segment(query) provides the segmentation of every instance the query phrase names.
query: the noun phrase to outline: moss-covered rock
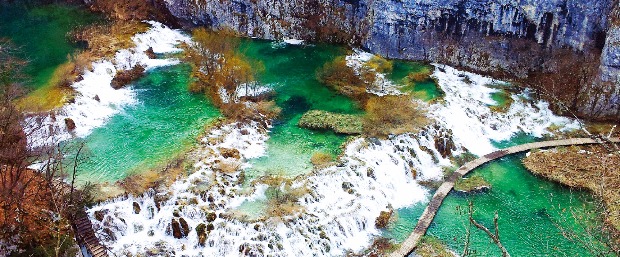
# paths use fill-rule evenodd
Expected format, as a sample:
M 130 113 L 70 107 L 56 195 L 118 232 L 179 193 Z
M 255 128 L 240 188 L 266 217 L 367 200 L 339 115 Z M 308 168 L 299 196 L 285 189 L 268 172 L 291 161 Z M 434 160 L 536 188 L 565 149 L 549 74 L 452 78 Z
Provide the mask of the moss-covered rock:
M 462 178 L 457 181 L 454 186 L 454 190 L 457 191 L 465 193 L 470 193 L 479 192 L 487 190 L 491 187 L 490 183 L 480 176 L 475 175 L 468 178 Z
M 375 221 L 375 226 L 378 228 L 386 228 L 387 226 L 388 225 L 393 213 L 393 210 L 391 209 L 387 211 L 381 211 L 380 214 Z
M 307 112 L 303 115 L 298 123 L 298 126 L 311 129 L 329 129 L 341 134 L 361 134 L 363 128 L 362 121 L 362 117 L 358 115 L 330 113 L 332 112 L 317 110 L 312 110 Z
M 423 236 L 420 243 L 414 252 L 419 256 L 424 257 L 452 257 L 454 256 L 448 249 L 443 242 L 436 238 L 428 236 Z

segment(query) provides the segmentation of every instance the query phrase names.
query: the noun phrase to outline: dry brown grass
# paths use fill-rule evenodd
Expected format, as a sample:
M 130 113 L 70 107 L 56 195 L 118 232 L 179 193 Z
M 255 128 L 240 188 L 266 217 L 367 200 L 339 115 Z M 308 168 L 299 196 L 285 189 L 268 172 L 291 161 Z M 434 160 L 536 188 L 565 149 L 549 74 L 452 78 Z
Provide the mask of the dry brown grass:
M 263 177 L 253 182 L 255 184 L 259 183 L 268 185 L 269 187 L 266 192 L 269 199 L 267 204 L 266 213 L 267 217 L 280 217 L 289 216 L 299 212 L 303 212 L 305 208 L 299 204 L 298 199 L 310 192 L 310 191 L 305 185 L 298 187 L 293 187 L 293 180 L 287 178 L 276 176 L 270 176 L 268 177 Z
M 561 148 L 556 151 L 534 152 L 523 161 L 524 165 L 535 174 L 546 178 L 572 187 L 588 189 L 603 200 L 605 207 L 605 212 L 603 215 L 607 224 L 612 225 L 615 229 L 615 243 L 620 245 L 620 207 L 620 169 L 620 154 L 618 152 L 611 154 L 600 146 L 591 146 L 582 148 L 576 147 Z M 589 152 L 581 151 L 583 149 Z
M 414 82 L 412 83 L 418 82 L 422 82 L 430 79 L 431 74 L 432 76 L 433 71 L 430 67 L 426 66 L 419 71 L 415 72 L 411 72 L 411 73 L 407 75 L 407 80 L 409 80 L 409 82 Z
M 116 182 L 114 186 L 103 186 L 101 190 L 108 191 L 109 196 L 114 196 L 114 194 L 120 194 L 127 193 L 135 195 L 139 195 L 151 188 L 156 188 L 160 186 L 169 187 L 175 181 L 184 176 L 186 171 L 185 160 L 180 153 L 178 158 L 161 167 L 154 168 L 134 175 L 129 176 L 120 181 Z
M 445 244 L 438 239 L 434 237 L 428 236 L 424 236 L 421 240 L 419 246 L 416 248 L 415 253 L 422 257 L 454 257 L 449 251 Z
M 108 25 L 94 25 L 78 31 L 74 31 L 72 36 L 74 41 L 83 41 L 88 44 L 88 48 L 84 51 L 72 54 L 67 57 L 67 62 L 57 67 L 48 82 L 42 87 L 17 100 L 16 104 L 22 111 L 31 112 L 46 112 L 61 107 L 66 103 L 72 101 L 74 92 L 70 85 L 80 79 L 79 76 L 86 70 L 92 68 L 92 63 L 99 58 L 112 58 L 118 50 L 133 47 L 134 45 L 131 37 L 137 33 L 145 32 L 148 28 L 148 24 L 136 22 L 118 22 Z
M 219 172 L 221 172 L 225 174 L 233 174 L 237 173 L 240 169 L 242 164 L 239 160 L 235 159 L 227 159 L 219 161 L 214 169 Z
M 76 41 L 86 42 L 91 56 L 112 58 L 118 50 L 130 48 L 135 45 L 131 38 L 136 34 L 146 32 L 150 26 L 146 23 L 134 21 L 119 21 L 111 24 L 99 25 L 95 25 L 73 32 L 73 39 Z
M 334 158 L 331 154 L 323 152 L 315 152 L 311 157 L 311 163 L 317 168 L 327 167 L 328 166 L 333 163 L 334 159 Z
M 420 128 L 426 126 L 429 122 L 426 116 L 426 111 L 408 96 L 384 96 L 382 97 L 374 97 L 369 99 L 365 107 L 367 113 L 364 120 L 364 132 L 367 136 L 374 137 L 385 137 L 392 134 L 393 135 L 407 133 L 413 133 L 418 132 Z
M 379 73 L 388 73 L 392 71 L 393 69 L 393 62 L 384 58 L 374 55 L 368 62 L 364 63 L 364 66 L 369 69 L 371 69 Z
M 340 93 L 353 99 L 363 104 L 367 101 L 368 97 L 366 90 L 374 83 L 375 75 L 376 74 L 367 69 L 358 75 L 353 68 L 347 66 L 345 57 L 341 56 L 332 61 L 325 64 L 322 68 L 317 71 L 316 76 L 320 82 L 329 86 Z

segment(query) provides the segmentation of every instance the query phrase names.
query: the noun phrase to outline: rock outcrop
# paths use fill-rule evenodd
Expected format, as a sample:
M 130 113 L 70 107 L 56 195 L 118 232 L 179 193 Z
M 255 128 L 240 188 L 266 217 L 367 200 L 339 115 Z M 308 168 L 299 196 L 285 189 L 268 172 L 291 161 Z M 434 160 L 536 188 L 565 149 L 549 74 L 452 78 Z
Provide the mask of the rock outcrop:
M 166 0 L 165 4 L 172 15 L 178 18 L 181 24 L 193 26 L 230 27 L 246 36 L 270 39 L 294 38 L 315 41 L 325 41 L 347 43 L 390 58 L 440 62 L 479 72 L 526 82 L 533 73 L 540 73 L 535 78 L 543 89 L 554 83 L 555 88 L 547 90 L 580 115 L 595 118 L 620 120 L 619 86 L 620 70 L 620 27 L 613 16 L 617 16 L 618 2 L 614 0 L 410 0 L 237 0 L 225 1 L 187 0 Z M 580 73 L 574 67 L 586 60 L 593 60 L 587 64 L 591 68 Z M 566 73 L 551 82 L 545 81 L 545 74 Z M 560 79 L 567 76 L 580 77 L 567 81 Z M 556 87 L 566 87 L 571 90 L 560 90 Z

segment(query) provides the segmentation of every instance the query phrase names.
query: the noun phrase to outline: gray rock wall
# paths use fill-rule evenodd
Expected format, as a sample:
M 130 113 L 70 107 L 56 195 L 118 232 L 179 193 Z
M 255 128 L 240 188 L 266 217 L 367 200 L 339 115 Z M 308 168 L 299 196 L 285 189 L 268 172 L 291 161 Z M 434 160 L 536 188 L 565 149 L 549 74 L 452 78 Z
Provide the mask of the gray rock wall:
M 441 62 L 499 76 L 526 78 L 534 72 L 552 73 L 557 71 L 556 64 L 550 64 L 550 58 L 558 58 L 557 49 L 569 48 L 574 60 L 588 56 L 582 53 L 593 53 L 601 58 L 599 72 L 591 79 L 591 83 L 583 82 L 581 93 L 587 95 L 578 104 L 575 98 L 572 104 L 582 116 L 620 120 L 620 109 L 618 97 L 620 86 L 620 26 L 611 26 L 612 8 L 617 8 L 618 0 L 373 0 L 164 0 L 170 12 L 186 25 L 198 25 L 230 27 L 247 36 L 269 39 L 296 38 L 300 39 L 346 43 L 362 47 L 372 52 L 391 58 Z

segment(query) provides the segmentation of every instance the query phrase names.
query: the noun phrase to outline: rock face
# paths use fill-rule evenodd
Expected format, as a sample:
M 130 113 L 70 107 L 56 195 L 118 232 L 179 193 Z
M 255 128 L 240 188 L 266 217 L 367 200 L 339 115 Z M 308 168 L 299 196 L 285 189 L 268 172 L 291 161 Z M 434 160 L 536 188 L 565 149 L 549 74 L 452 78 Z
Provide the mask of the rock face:
M 593 118 L 620 119 L 620 106 L 618 97 L 620 72 L 620 26 L 614 24 L 617 14 L 618 0 L 404 0 L 252 0 L 216 1 L 194 0 L 166 0 L 165 4 L 171 13 L 183 24 L 193 26 L 230 27 L 246 36 L 270 39 L 294 38 L 308 40 L 338 42 L 352 44 L 389 58 L 435 61 L 453 65 L 479 72 L 514 78 L 527 78 L 532 72 L 555 73 L 562 71 L 562 60 L 568 55 L 574 55 L 568 59 L 597 59 L 591 65 L 595 71 L 578 84 L 581 98 L 565 99 L 580 114 Z M 575 64 L 564 64 L 569 67 Z

